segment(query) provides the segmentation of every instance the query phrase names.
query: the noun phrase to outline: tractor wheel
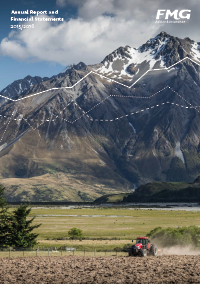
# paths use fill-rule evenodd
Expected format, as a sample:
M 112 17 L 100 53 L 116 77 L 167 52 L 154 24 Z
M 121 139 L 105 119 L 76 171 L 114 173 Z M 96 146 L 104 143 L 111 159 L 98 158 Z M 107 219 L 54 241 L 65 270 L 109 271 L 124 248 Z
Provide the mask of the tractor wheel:
M 132 251 L 132 249 L 130 249 L 129 252 L 129 256 L 133 256 Z
M 157 251 L 157 246 L 156 245 L 152 245 L 151 249 L 151 253 L 153 256 L 157 256 L 158 250 Z
M 141 257 L 146 257 L 147 255 L 147 250 L 146 249 L 142 249 L 141 252 Z

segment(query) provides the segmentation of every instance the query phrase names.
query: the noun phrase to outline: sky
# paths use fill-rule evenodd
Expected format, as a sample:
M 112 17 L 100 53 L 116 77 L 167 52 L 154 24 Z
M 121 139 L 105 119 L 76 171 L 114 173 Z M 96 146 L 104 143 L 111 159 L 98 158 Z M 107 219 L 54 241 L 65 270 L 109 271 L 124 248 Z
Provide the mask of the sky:
M 125 46 L 138 47 L 142 44 L 162 31 L 181 38 L 189 37 L 195 41 L 200 42 L 200 35 L 199 31 L 200 21 L 200 4 L 199 0 L 101 0 L 17 0 L 7 0 L 0 4 L 0 91 L 15 80 L 24 78 L 28 75 L 46 77 L 50 77 L 59 73 L 68 65 L 82 61 L 86 64 L 94 64 L 102 61 L 104 57 L 120 46 Z M 48 18 L 59 17 L 64 19 L 64 21 L 58 22 L 46 21 L 28 22 L 28 24 L 34 24 L 34 28 L 24 28 L 21 30 L 17 28 L 11 28 L 11 25 L 23 25 L 27 22 L 11 22 L 11 17 L 29 17 L 32 15 L 15 15 L 11 14 L 12 10 L 17 11 L 47 11 L 47 15 L 39 16 L 39 18 Z M 190 19 L 184 19 L 186 23 L 156 23 L 156 16 L 159 9 L 172 11 L 191 10 Z M 58 14 L 50 15 L 48 11 L 58 11 Z M 163 15 L 159 19 L 164 20 Z

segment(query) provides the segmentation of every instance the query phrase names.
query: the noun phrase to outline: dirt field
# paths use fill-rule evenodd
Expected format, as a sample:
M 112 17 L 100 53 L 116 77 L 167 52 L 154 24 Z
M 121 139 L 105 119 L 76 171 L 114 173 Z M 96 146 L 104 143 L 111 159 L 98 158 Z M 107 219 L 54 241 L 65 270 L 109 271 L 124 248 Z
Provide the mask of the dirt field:
M 78 244 L 85 245 L 92 245 L 96 246 L 101 245 L 117 245 L 115 246 L 129 244 L 131 245 L 131 241 L 130 239 L 128 240 L 81 240 L 83 241 L 75 240 L 40 240 L 39 243 L 42 247 L 43 244 L 49 244 L 51 246 L 52 244 L 65 245 L 66 243 L 70 245 L 68 246 L 73 246 Z
M 114 283 L 141 283 L 139 284 L 148 283 L 200 283 L 200 256 L 163 256 L 142 258 L 124 257 L 86 257 L 71 256 L 67 257 L 39 257 L 7 259 L 0 259 L 0 284 L 15 283 L 23 283 L 36 284 L 49 283 L 47 284 L 75 283 L 84 284 L 95 283 Z

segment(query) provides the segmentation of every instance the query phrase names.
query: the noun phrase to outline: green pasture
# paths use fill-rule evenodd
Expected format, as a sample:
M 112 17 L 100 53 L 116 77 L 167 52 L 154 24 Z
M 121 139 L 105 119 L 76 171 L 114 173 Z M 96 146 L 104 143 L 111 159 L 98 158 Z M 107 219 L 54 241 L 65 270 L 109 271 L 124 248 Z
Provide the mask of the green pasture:
M 135 239 L 139 236 L 144 236 L 156 227 L 161 227 L 165 228 L 172 227 L 172 228 L 195 225 L 200 227 L 200 212 L 186 211 L 158 210 L 147 209 L 125 208 L 118 207 L 110 208 L 84 208 L 70 209 L 55 207 L 47 207 L 43 208 L 39 207 L 33 207 L 31 212 L 30 217 L 36 216 L 33 224 L 43 224 L 38 228 L 33 231 L 38 233 L 38 246 L 41 248 L 50 248 L 54 247 L 58 248 L 73 247 L 79 250 L 87 252 L 97 250 L 98 252 L 107 250 L 108 251 L 117 248 L 122 248 L 126 245 L 131 245 L 131 241 Z M 73 241 L 69 240 L 68 231 L 74 227 L 81 229 L 85 239 Z
M 156 227 L 160 226 L 164 228 L 171 227 L 178 227 L 194 225 L 200 226 L 200 212 L 185 211 L 157 210 L 130 209 L 126 208 L 94 208 L 72 209 L 66 209 L 52 208 L 44 209 L 38 208 L 33 208 L 30 216 L 36 216 L 34 223 L 41 223 L 42 225 L 34 231 L 40 234 L 39 235 L 38 240 L 68 238 L 68 232 L 71 227 L 76 227 L 82 230 L 85 238 L 100 238 L 105 239 L 118 238 L 126 240 L 130 240 L 134 239 L 138 236 L 143 236 Z M 61 216 L 63 215 L 73 215 L 71 216 Z

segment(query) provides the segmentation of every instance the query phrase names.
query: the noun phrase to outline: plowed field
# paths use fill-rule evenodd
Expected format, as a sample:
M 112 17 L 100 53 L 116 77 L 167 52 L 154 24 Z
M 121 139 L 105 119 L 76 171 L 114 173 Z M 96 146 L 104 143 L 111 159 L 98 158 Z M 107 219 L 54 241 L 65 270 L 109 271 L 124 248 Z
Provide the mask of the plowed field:
M 83 257 L 76 256 L 60 257 L 38 257 L 16 258 L 11 259 L 5 258 L 0 259 L 0 284 L 13 283 L 39 284 L 46 283 L 54 283 L 58 284 L 65 283 L 78 283 L 83 284 L 96 283 L 94 284 L 103 283 L 141 283 L 139 284 L 148 283 L 200 283 L 200 256 L 175 256 L 162 256 L 141 258 L 139 257 Z

